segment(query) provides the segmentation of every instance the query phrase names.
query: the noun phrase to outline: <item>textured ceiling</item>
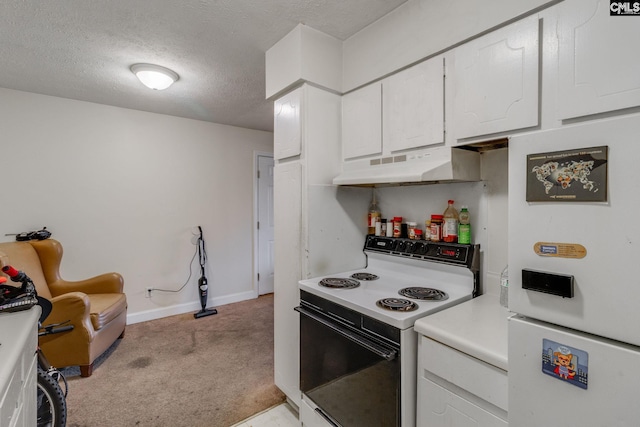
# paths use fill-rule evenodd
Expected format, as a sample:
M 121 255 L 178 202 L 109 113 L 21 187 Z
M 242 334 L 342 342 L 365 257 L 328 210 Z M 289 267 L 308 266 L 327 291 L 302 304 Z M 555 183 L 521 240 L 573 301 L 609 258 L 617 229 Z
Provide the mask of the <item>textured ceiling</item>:
M 264 53 L 300 22 L 340 39 L 344 40 L 407 0 L 57 0 L 1 0 L 0 8 L 0 87 L 153 112 L 261 130 L 272 130 L 272 102 L 265 100 Z M 166 91 L 153 91 L 144 87 L 129 70 L 130 65 L 140 62 L 158 64 L 176 71 L 181 79 Z

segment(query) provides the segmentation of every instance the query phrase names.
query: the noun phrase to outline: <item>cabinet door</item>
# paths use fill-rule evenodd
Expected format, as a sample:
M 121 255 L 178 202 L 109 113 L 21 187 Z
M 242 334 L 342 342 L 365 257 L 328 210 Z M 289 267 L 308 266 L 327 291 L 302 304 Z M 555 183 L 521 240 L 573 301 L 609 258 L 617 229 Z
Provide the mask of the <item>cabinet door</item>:
M 559 6 L 558 24 L 559 52 L 559 118 L 564 119 L 611 111 L 631 107 L 640 106 L 640 51 L 637 46 L 640 35 L 640 17 L 628 16 L 609 16 L 609 0 L 589 1 L 566 1 Z
M 443 58 L 439 56 L 393 75 L 383 82 L 383 149 L 385 153 L 444 143 L 444 71 Z
M 468 393 L 460 392 L 464 395 L 469 396 L 469 400 L 425 378 L 418 378 L 418 392 L 417 427 L 504 427 L 508 426 L 507 420 L 502 418 L 478 405 L 474 396 Z
M 303 88 L 301 87 L 285 95 L 274 102 L 274 158 L 277 160 L 301 155 L 302 139 L 302 116 L 301 111 L 303 99 Z
M 382 84 L 378 82 L 342 96 L 342 129 L 343 159 L 347 159 L 369 155 L 382 154 Z
M 455 64 L 452 77 L 455 81 L 454 113 L 455 117 L 455 138 L 460 139 L 524 128 L 538 125 L 539 117 L 538 83 L 539 65 L 539 25 L 537 16 L 532 16 L 495 31 L 461 46 L 455 50 Z
M 293 310 L 299 303 L 298 281 L 302 278 L 301 255 L 302 205 L 302 166 L 299 160 L 277 165 L 274 169 L 274 230 L 276 237 L 274 242 L 275 250 L 274 293 L 274 375 L 275 383 L 296 405 L 300 405 L 299 376 L 299 320 L 297 312 Z

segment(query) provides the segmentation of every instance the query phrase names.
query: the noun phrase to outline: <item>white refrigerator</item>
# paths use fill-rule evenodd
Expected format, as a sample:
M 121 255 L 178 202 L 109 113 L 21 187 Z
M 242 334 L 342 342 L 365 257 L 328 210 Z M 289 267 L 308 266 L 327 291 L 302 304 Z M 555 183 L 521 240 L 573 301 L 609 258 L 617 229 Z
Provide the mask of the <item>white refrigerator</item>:
M 509 424 L 514 427 L 568 426 L 605 427 L 640 426 L 640 117 L 636 114 L 625 117 L 565 125 L 560 129 L 533 133 L 511 138 L 509 144 L 509 310 L 516 313 L 509 321 Z

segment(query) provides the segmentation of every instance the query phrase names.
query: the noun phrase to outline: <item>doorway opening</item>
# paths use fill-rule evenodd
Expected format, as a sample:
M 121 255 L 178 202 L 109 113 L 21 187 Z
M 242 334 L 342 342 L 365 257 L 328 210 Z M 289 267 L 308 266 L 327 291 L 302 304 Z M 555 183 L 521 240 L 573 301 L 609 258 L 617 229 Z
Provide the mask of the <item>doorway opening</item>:
M 273 293 L 274 289 L 274 253 L 273 180 L 274 159 L 272 153 L 255 153 L 254 160 L 255 181 L 254 188 L 255 223 L 254 244 L 255 286 L 256 296 Z

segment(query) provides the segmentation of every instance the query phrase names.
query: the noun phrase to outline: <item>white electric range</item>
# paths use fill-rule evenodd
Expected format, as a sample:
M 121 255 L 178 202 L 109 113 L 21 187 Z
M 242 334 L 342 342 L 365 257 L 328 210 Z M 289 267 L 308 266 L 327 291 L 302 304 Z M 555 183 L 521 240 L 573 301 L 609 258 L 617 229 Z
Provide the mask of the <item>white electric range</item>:
M 415 422 L 416 388 L 417 334 L 412 330 L 416 320 L 468 300 L 479 293 L 479 246 L 382 237 L 367 236 L 364 249 L 368 261 L 365 268 L 300 281 L 301 303 L 297 310 L 301 315 L 301 388 L 303 396 L 300 418 L 305 425 L 352 427 L 375 425 L 398 427 L 413 426 Z

